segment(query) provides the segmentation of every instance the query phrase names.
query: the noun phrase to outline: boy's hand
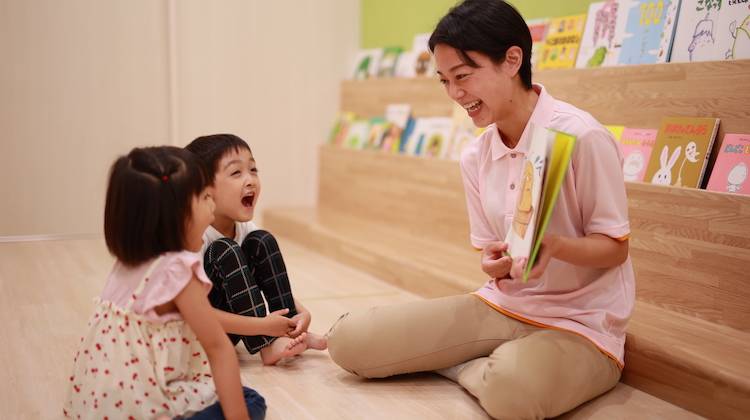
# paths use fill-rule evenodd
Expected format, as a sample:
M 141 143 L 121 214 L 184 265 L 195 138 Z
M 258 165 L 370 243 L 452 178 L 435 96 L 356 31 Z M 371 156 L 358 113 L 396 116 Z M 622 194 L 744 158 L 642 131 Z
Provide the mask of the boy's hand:
M 289 334 L 290 338 L 294 338 L 303 332 L 305 332 L 308 330 L 311 320 L 311 314 L 307 311 L 300 312 L 290 319 L 296 322 L 296 327 Z
M 508 256 L 503 256 L 503 254 L 508 248 L 507 244 L 502 242 L 493 242 L 484 248 L 482 252 L 481 263 L 482 270 L 492 278 L 497 279 L 507 278 L 511 268 L 511 258 Z
M 283 316 L 288 313 L 289 309 L 285 308 L 280 310 L 274 311 L 264 318 L 263 318 L 266 324 L 266 329 L 265 334 L 271 336 L 279 337 L 288 335 L 293 331 L 297 323 L 297 322 L 292 319 Z

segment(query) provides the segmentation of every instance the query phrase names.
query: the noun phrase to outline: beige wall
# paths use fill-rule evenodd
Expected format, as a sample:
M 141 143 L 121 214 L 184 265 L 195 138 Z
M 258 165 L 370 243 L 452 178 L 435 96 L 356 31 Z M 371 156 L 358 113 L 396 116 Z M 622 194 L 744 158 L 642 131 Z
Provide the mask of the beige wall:
M 338 85 L 359 42 L 359 2 L 350 0 L 301 0 L 290 2 L 235 0 L 229 1 L 173 0 L 101 1 L 89 0 L 0 0 L 0 135 L 0 236 L 100 234 L 106 174 L 112 159 L 137 145 L 168 143 L 183 145 L 199 134 L 232 131 L 249 141 L 258 161 L 264 189 L 259 208 L 275 206 L 310 206 L 314 205 L 317 173 L 317 145 L 324 140 L 338 105 Z

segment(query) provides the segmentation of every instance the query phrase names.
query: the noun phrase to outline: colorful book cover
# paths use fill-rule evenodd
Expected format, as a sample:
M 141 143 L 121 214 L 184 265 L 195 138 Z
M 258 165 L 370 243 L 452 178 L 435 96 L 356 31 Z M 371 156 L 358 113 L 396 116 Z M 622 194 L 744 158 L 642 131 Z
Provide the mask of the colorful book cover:
M 445 158 L 450 147 L 450 143 L 453 125 L 453 120 L 449 117 L 432 117 L 427 119 L 427 122 L 424 127 L 424 135 L 420 152 L 420 156 L 431 158 Z
M 643 182 L 646 170 L 647 164 L 649 162 L 657 134 L 657 129 L 625 128 L 622 133 L 620 141 L 620 147 L 623 158 L 623 171 L 625 181 L 632 182 Z
M 625 128 L 624 126 L 620 125 L 605 125 L 605 127 L 614 137 L 618 142 L 621 140 L 622 134 Z
M 584 26 L 587 15 L 583 14 L 550 19 L 548 30 L 538 66 L 538 70 L 551 69 L 572 68 L 575 66 L 577 54 L 581 41 Z
M 634 0 L 627 3 L 627 10 L 623 6 L 623 11 L 626 15 L 625 34 L 618 55 L 618 64 L 644 64 L 663 63 L 669 61 L 680 4 L 680 0 Z
M 390 125 L 383 117 L 374 117 L 369 120 L 369 130 L 366 141 L 362 149 L 375 149 L 380 150 L 382 146 L 382 141 L 384 136 L 388 130 Z
M 627 21 L 626 16 L 622 8 L 623 4 L 627 5 L 630 0 L 607 0 L 590 4 L 585 28 L 576 63 L 576 68 L 592 68 L 606 66 L 612 66 L 617 64 L 617 57 L 624 34 L 625 25 Z
M 338 146 L 342 146 L 346 137 L 349 127 L 351 123 L 355 118 L 355 114 L 351 112 L 341 112 L 337 117 L 333 127 L 332 128 L 329 135 L 328 143 L 334 145 Z
M 750 9 L 748 1 L 726 0 L 682 0 L 670 62 L 709 61 L 746 58 L 750 58 Z
M 750 182 L 747 181 L 750 167 L 750 134 L 726 134 L 724 138 L 707 186 L 708 190 L 750 195 Z
M 384 152 L 391 153 L 398 153 L 401 149 L 401 140 L 411 117 L 411 104 L 390 104 L 386 106 L 385 119 L 390 125 L 383 138 L 381 148 Z
M 377 77 L 394 77 L 396 73 L 397 63 L 403 50 L 401 47 L 387 47 L 383 49 L 383 52 L 378 64 Z
M 344 144 L 345 148 L 356 149 L 363 149 L 369 134 L 369 121 L 367 120 L 358 119 L 351 122 L 349 126 Z
M 520 185 L 511 228 L 504 239 L 508 246 L 508 254 L 515 260 L 526 259 L 522 280 L 526 282 L 535 262 L 563 180 L 566 174 L 576 138 L 570 135 L 531 124 L 531 143 L 520 176 Z
M 383 49 L 369 49 L 367 50 L 361 50 L 356 54 L 354 69 L 352 72 L 352 78 L 355 80 L 363 80 L 376 77 L 379 66 L 380 59 L 383 53 Z
M 430 77 L 435 75 L 436 71 L 431 52 L 430 52 L 428 43 L 431 33 L 426 33 L 422 34 L 418 34 L 414 37 L 412 49 L 414 68 L 414 73 L 416 77 Z
M 396 64 L 395 77 L 402 78 L 412 78 L 416 76 L 415 68 L 416 66 L 416 56 L 414 52 L 409 50 L 410 51 L 405 51 L 400 54 Z
M 708 158 L 718 129 L 719 119 L 715 118 L 669 117 L 662 119 L 644 180 L 653 184 L 683 187 L 700 188 Z
M 459 160 L 464 147 L 479 136 L 484 129 L 475 126 L 472 119 L 468 115 L 467 111 L 463 107 L 456 103 L 454 103 L 452 115 L 453 132 L 451 138 L 450 149 L 445 157 L 452 160 Z
M 532 40 L 532 46 L 531 57 L 532 69 L 536 71 L 548 29 L 549 19 L 545 18 L 529 20 L 526 22 L 530 32 Z

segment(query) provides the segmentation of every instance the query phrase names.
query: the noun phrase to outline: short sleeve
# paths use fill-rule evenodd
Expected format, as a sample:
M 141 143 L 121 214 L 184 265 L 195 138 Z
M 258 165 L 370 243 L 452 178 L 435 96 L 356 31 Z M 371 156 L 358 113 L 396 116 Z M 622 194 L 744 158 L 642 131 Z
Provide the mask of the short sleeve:
M 460 164 L 461 174 L 465 192 L 470 229 L 470 241 L 473 246 L 478 249 L 482 249 L 492 242 L 498 241 L 484 212 L 481 200 L 480 192 L 479 173 L 479 141 L 475 140 L 465 147 L 461 155 Z
M 175 253 L 167 253 L 151 275 L 149 281 L 143 292 L 143 300 L 139 310 L 146 313 L 158 306 L 174 300 L 187 285 L 194 275 L 205 288 L 207 294 L 213 285 L 205 273 L 200 256 L 196 253 L 184 251 Z
M 626 239 L 630 232 L 628 213 L 628 205 L 622 167 L 622 158 L 616 142 L 610 133 L 603 129 L 591 129 L 584 135 L 578 138 L 572 160 L 572 164 L 575 175 L 575 182 L 576 194 L 581 210 L 583 233 L 587 235 L 595 233 L 602 234 L 617 239 Z

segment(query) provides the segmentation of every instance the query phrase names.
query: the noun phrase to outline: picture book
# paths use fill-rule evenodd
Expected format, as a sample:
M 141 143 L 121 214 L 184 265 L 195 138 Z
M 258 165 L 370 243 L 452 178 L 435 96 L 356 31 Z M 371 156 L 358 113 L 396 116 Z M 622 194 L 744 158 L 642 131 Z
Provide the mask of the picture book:
M 369 132 L 369 120 L 357 119 L 351 122 L 344 141 L 344 147 L 352 149 L 363 149 L 368 138 Z
M 750 184 L 747 180 L 750 167 L 750 134 L 726 134 L 724 137 L 707 186 L 708 190 L 750 195 Z
M 428 43 L 431 33 L 426 33 L 422 34 L 418 34 L 414 37 L 412 49 L 414 68 L 414 75 L 417 77 L 430 77 L 435 75 L 436 71 L 431 52 L 430 52 Z
M 420 152 L 420 156 L 431 158 L 445 158 L 449 149 L 453 124 L 451 117 L 432 117 L 427 119 L 427 121 L 424 126 L 422 145 Z
M 741 0 L 682 0 L 670 61 L 675 62 L 704 61 L 712 61 L 730 59 L 750 58 L 750 2 Z
M 620 141 L 620 147 L 623 158 L 623 172 L 625 181 L 632 182 L 643 182 L 647 165 L 650 159 L 657 133 L 657 129 L 625 128 L 622 133 Z
M 378 64 L 377 77 L 394 77 L 396 73 L 397 63 L 399 59 L 402 52 L 402 47 L 387 47 L 384 48 Z
M 666 117 L 662 119 L 647 168 L 644 179 L 653 184 L 683 187 L 700 188 L 709 155 L 718 129 L 719 119 L 715 118 Z
M 369 49 L 367 50 L 361 50 L 356 54 L 354 68 L 352 74 L 352 78 L 355 80 L 363 80 L 376 77 L 378 72 L 380 59 L 383 53 L 383 49 Z
M 625 25 L 627 20 L 622 5 L 627 3 L 631 0 L 606 0 L 589 4 L 588 15 L 576 62 L 576 68 L 590 68 L 616 65 L 619 50 L 624 34 Z
M 334 145 L 338 146 L 342 146 L 346 137 L 349 127 L 351 123 L 355 118 L 355 114 L 351 112 L 341 112 L 337 117 L 331 130 L 329 136 L 328 143 Z
M 393 76 L 400 78 L 412 78 L 416 76 L 415 68 L 416 66 L 416 56 L 413 51 L 409 50 L 408 51 L 404 51 L 400 54 L 396 64 L 395 75 Z
M 450 148 L 447 154 L 446 158 L 453 160 L 459 160 L 462 151 L 465 146 L 479 136 L 483 130 L 475 126 L 472 119 L 468 115 L 467 111 L 463 107 L 454 102 L 453 106 L 452 119 L 453 131 L 451 137 Z
M 586 19 L 586 15 L 582 14 L 550 19 L 547 33 L 538 66 L 539 70 L 551 69 L 572 68 L 575 66 L 577 54 L 581 41 L 584 26 Z
M 542 240 L 551 216 L 560 189 L 568 168 L 570 159 L 576 140 L 573 136 L 531 124 L 531 143 L 521 171 L 515 209 L 511 227 L 505 238 L 508 248 L 507 254 L 515 260 L 526 259 L 526 264 L 521 281 L 526 282 L 540 250 Z
M 533 19 L 526 22 L 531 34 L 532 41 L 531 62 L 533 70 L 536 70 L 541 52 L 543 48 L 544 42 L 548 29 L 549 19 L 542 18 L 540 19 Z
M 618 53 L 618 64 L 644 64 L 663 63 L 669 61 L 673 38 L 680 5 L 680 0 L 632 0 L 627 3 L 627 8 L 622 8 L 626 16 L 626 20 L 622 44 Z
M 384 136 L 388 130 L 390 125 L 383 117 L 374 117 L 369 119 L 369 128 L 366 142 L 362 148 L 371 150 L 375 149 L 380 150 L 382 146 L 382 141 Z
M 411 119 L 411 104 L 390 104 L 386 106 L 385 119 L 389 124 L 382 141 L 381 148 L 384 152 L 391 153 L 398 153 L 401 149 L 401 141 L 410 119 Z

